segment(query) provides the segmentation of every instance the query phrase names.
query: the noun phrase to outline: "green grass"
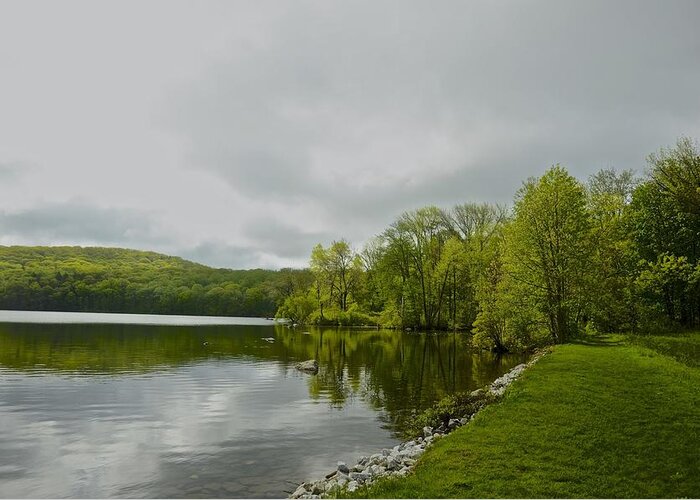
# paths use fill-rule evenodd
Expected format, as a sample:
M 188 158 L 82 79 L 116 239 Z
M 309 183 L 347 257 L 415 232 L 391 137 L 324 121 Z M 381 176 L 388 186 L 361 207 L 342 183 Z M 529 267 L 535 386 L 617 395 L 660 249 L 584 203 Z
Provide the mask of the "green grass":
M 700 368 L 700 333 L 691 333 L 686 332 L 672 335 L 647 335 L 633 336 L 629 337 L 630 342 L 640 345 L 674 358 L 680 362 L 696 368 Z
M 509 389 L 503 401 L 481 411 L 473 422 L 436 443 L 420 460 L 414 473 L 403 479 L 379 481 L 369 489 L 359 490 L 356 496 L 381 497 L 635 497 L 700 497 L 700 369 L 691 363 L 683 364 L 665 354 L 678 357 L 684 343 L 658 341 L 654 350 L 622 337 L 606 337 L 596 341 L 559 346 L 530 369 Z M 690 334 L 687 341 L 694 345 L 700 342 L 700 334 Z

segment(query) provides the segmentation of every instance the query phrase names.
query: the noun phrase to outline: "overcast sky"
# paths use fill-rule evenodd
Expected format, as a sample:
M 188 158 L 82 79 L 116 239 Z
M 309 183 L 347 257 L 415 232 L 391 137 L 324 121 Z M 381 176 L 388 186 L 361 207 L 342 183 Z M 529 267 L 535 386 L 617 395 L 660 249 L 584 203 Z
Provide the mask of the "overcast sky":
M 224 268 L 304 266 L 313 245 L 345 237 L 358 247 L 404 211 L 429 204 L 444 206 L 467 201 L 509 202 L 522 181 L 559 162 L 581 179 L 603 167 L 644 169 L 646 155 L 684 135 L 700 139 L 700 2 L 696 1 L 405 1 L 189 1 L 0 1 L 0 244 L 68 244 L 114 246 L 155 250 Z

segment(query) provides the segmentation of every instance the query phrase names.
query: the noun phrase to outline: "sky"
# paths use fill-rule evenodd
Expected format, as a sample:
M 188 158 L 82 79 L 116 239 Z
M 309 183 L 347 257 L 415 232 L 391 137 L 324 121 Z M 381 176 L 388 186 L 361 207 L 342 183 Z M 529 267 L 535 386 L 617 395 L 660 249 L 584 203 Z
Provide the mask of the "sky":
M 239 268 L 305 266 L 312 246 L 346 237 L 357 250 L 405 211 L 431 204 L 444 207 L 466 202 L 509 203 L 522 181 L 559 162 L 582 181 L 601 168 L 645 170 L 647 155 L 686 136 L 700 140 L 700 1 L 628 1 L 381 1 L 65 1 L 0 0 L 0 244 L 114 246 L 158 251 L 218 267 Z

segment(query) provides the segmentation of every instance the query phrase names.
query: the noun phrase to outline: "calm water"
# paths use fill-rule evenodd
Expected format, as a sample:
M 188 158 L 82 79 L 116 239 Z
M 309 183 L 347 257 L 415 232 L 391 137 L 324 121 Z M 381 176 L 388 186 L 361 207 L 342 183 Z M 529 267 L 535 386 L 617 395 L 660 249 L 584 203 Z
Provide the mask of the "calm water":
M 491 354 L 470 352 L 467 339 L 459 334 L 429 335 L 383 331 L 289 328 L 267 324 L 264 320 L 238 319 L 239 325 L 207 325 L 211 320 L 184 319 L 182 326 L 172 317 L 159 317 L 166 325 L 153 325 L 151 319 L 141 318 L 136 325 L 114 315 L 72 315 L 48 320 L 46 314 L 24 313 L 21 319 L 3 312 L 0 321 L 0 497 L 282 497 L 302 480 L 316 478 L 334 469 L 337 460 L 354 461 L 359 457 L 396 444 L 407 420 L 415 409 L 423 408 L 447 394 L 483 386 L 522 360 L 518 357 L 495 358 Z M 295 362 L 312 358 L 319 359 L 320 373 L 315 377 L 294 370 Z

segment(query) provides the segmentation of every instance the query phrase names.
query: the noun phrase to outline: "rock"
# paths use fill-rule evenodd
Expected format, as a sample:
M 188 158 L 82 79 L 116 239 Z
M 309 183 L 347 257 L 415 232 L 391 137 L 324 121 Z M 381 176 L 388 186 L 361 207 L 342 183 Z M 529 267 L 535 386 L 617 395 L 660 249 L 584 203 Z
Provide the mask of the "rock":
M 461 425 L 459 421 L 459 420 L 454 419 L 450 419 L 448 423 L 448 428 L 449 430 L 453 430 L 460 426 Z
M 380 475 L 386 470 L 384 466 L 378 465 L 373 465 L 370 469 L 372 476 L 376 476 Z
M 325 475 L 325 479 L 329 479 L 336 475 L 338 471 L 336 470 L 333 471 Z
M 403 457 L 411 459 L 416 458 L 421 455 L 424 451 L 424 449 L 419 447 L 415 447 L 410 450 L 405 450 Z
M 381 450 L 381 454 L 386 457 L 390 455 L 390 450 L 385 448 Z
M 387 463 L 387 469 L 392 471 L 397 470 L 401 468 L 402 464 L 400 460 L 398 457 L 390 457 Z
M 465 425 L 469 422 L 469 418 L 465 418 L 467 417 L 460 419 L 460 425 Z
M 471 392 L 470 395 L 476 397 L 483 395 L 485 392 L 483 388 L 479 388 L 481 389 L 477 389 Z
M 365 466 L 366 465 L 369 463 L 369 457 L 367 456 L 362 456 L 358 462 L 358 464 Z
M 433 433 L 433 428 L 428 426 L 424 426 L 426 427 L 423 427 L 423 436 L 426 437 L 431 436 Z
M 350 478 L 354 481 L 359 482 L 357 483 L 362 484 L 366 482 L 371 476 L 369 473 L 365 472 L 359 472 L 357 473 L 351 473 Z
M 305 487 L 305 483 L 303 483 L 292 493 L 291 498 L 298 498 L 302 495 L 306 494 L 307 492 L 306 488 Z
M 356 491 L 358 487 L 358 483 L 355 481 L 350 481 L 347 486 L 347 488 L 348 492 L 352 492 Z
M 337 464 L 337 468 L 338 472 L 340 472 L 344 474 L 348 474 L 351 472 L 350 471 L 346 463 L 341 461 L 340 460 Z
M 354 472 L 360 472 L 364 471 L 365 467 L 359 463 L 352 467 L 351 471 Z
M 315 374 L 318 372 L 319 368 L 318 362 L 314 359 L 301 362 L 296 364 L 295 367 L 297 369 L 308 373 Z
M 312 495 L 320 495 L 325 489 L 322 482 L 320 481 L 316 481 L 318 482 L 313 483 L 311 490 Z

